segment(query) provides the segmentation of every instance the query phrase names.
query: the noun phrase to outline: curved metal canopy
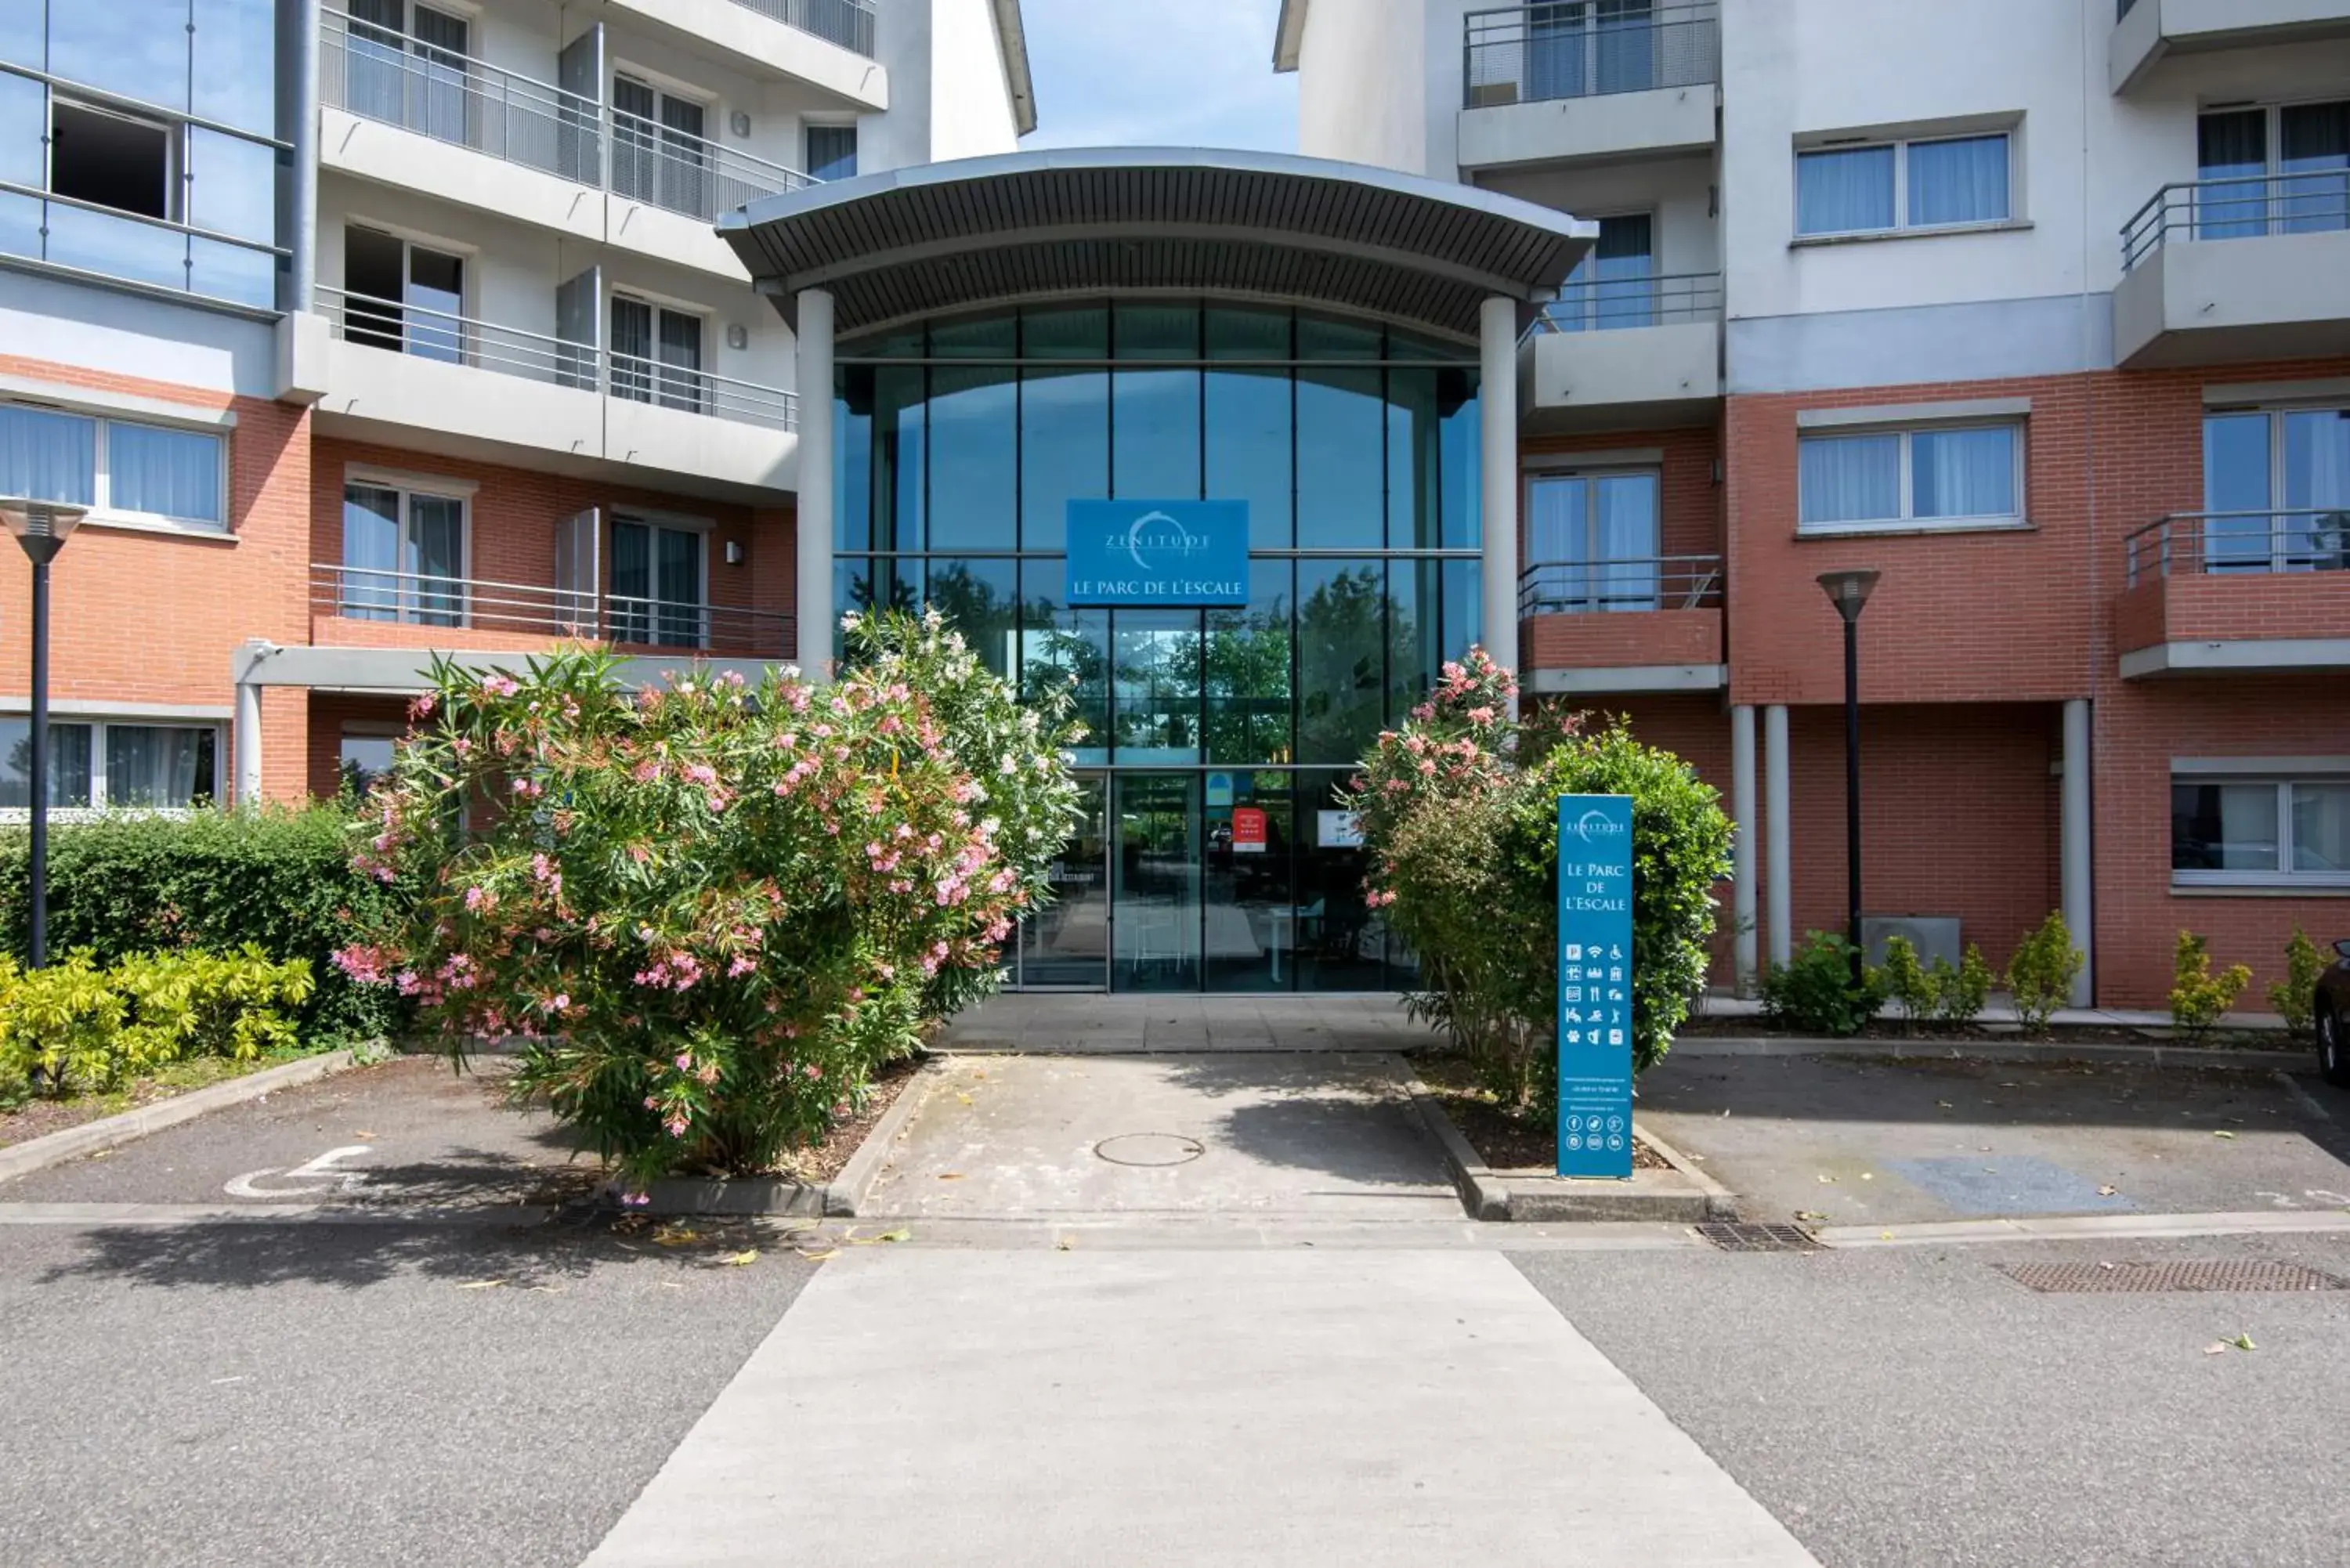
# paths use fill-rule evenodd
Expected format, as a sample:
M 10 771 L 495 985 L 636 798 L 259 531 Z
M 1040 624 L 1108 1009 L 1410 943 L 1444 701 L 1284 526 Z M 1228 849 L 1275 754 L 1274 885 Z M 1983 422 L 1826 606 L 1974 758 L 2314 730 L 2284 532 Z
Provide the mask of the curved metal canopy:
M 797 292 L 821 286 L 836 297 L 836 330 L 842 335 L 994 300 L 1083 292 L 1179 289 L 1305 299 L 1473 337 L 1482 300 L 1498 295 L 1521 302 L 1523 317 L 1554 293 L 1593 242 L 1596 226 L 1548 208 L 1471 187 L 1340 161 L 1228 150 L 1109 148 L 1049 151 L 930 164 L 823 184 L 765 198 L 722 217 L 717 229 L 794 324 Z

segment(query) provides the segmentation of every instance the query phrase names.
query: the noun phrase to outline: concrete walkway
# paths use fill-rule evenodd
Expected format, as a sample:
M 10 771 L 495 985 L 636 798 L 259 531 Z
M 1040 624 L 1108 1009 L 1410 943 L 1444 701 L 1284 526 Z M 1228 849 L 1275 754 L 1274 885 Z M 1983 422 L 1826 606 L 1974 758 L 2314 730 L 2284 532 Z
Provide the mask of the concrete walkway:
M 1012 1252 L 909 1247 L 851 1251 L 826 1266 L 588 1562 L 589 1568 L 723 1568 L 806 1563 L 879 1568 L 1149 1568 L 1159 1564 L 1381 1568 L 1534 1563 L 1639 1563 L 1645 1568 L 1816 1568 L 1815 1559 L 1498 1255 L 1443 1251 Z
M 1242 1051 L 1405 1051 L 1436 1043 L 1437 1035 L 1407 1017 L 1400 997 L 1385 993 L 1331 993 L 1306 995 L 1125 995 L 1017 992 L 999 994 L 954 1019 L 936 1045 L 945 1051 L 1021 1051 L 1061 1054 Z

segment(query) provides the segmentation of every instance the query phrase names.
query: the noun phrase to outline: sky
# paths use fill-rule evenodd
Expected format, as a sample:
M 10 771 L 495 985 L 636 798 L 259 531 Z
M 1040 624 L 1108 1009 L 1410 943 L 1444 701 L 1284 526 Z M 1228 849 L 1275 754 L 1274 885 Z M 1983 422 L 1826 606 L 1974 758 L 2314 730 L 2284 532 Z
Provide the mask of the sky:
M 1217 146 L 1296 151 L 1296 76 L 1274 74 L 1271 59 L 1279 0 L 1023 0 L 1022 12 L 1038 109 L 1039 130 L 1021 141 L 1024 149 L 1111 145 Z

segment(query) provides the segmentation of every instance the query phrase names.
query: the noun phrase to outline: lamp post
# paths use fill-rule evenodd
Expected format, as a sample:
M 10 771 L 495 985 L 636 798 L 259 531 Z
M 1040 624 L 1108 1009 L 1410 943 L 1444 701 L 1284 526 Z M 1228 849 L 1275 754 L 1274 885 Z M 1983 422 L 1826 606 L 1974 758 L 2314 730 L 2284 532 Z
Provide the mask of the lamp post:
M 1858 658 L 1857 628 L 1861 612 L 1881 573 L 1872 568 L 1825 572 L 1816 578 L 1842 618 L 1844 632 L 1847 858 L 1847 937 L 1851 949 L 1852 981 L 1856 990 L 1863 982 L 1861 827 L 1858 713 Z
M 0 523 L 16 537 L 33 565 L 32 586 L 30 715 L 28 727 L 30 797 L 28 966 L 41 969 L 46 963 L 46 876 L 48 793 L 47 679 L 49 585 L 49 565 L 88 509 L 76 504 L 13 497 L 0 500 Z

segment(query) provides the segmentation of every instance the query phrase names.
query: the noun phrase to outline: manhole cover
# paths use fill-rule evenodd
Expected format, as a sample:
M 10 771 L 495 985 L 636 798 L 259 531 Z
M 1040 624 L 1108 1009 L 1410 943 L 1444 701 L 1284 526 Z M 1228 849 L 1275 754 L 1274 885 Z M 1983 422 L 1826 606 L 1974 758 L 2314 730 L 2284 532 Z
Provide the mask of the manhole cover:
M 1817 1240 L 1803 1227 L 1790 1224 L 1725 1222 L 1702 1223 L 1695 1228 L 1703 1239 L 1719 1250 L 1740 1252 L 1808 1252 L 1819 1250 Z
M 1141 1133 L 1117 1136 L 1099 1141 L 1093 1149 L 1098 1157 L 1109 1162 L 1132 1167 L 1167 1167 L 1186 1163 L 1198 1158 L 1206 1151 L 1202 1142 L 1182 1135 L 1158 1133 Z
M 2345 1289 L 2343 1280 L 2300 1265 L 2267 1260 L 2210 1261 L 2092 1262 L 2031 1262 L 1996 1265 L 2004 1272 L 2031 1290 L 2044 1293 L 2135 1293 L 2182 1292 L 2293 1292 Z

